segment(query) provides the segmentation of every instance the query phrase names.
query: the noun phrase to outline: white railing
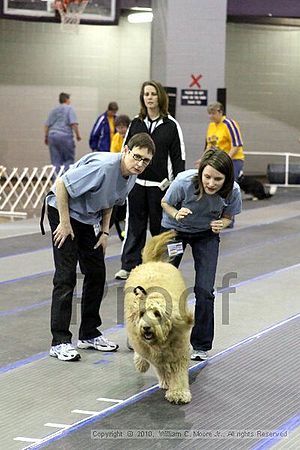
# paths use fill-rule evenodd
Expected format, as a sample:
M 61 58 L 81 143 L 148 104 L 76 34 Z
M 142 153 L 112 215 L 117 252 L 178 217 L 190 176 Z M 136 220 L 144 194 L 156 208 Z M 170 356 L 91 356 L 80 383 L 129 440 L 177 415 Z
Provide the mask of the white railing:
M 0 166 L 0 216 L 15 216 L 26 217 L 28 213 L 28 210 L 34 210 L 41 207 L 45 195 L 51 188 L 55 178 L 63 173 L 64 167 L 62 166 L 58 174 L 56 174 L 54 166 L 49 165 L 41 168 L 22 168 L 24 169 L 14 168 L 10 170 L 3 166 Z
M 285 179 L 284 183 L 270 183 L 268 184 L 272 185 L 287 187 L 300 187 L 300 184 L 290 184 L 289 182 L 289 178 L 290 158 L 293 158 L 300 158 L 300 154 L 279 152 L 280 153 L 274 152 L 246 152 L 248 151 L 244 152 L 247 157 L 252 155 L 259 156 L 279 156 L 284 158 L 285 174 Z M 299 159 L 299 163 L 300 163 L 300 159 Z

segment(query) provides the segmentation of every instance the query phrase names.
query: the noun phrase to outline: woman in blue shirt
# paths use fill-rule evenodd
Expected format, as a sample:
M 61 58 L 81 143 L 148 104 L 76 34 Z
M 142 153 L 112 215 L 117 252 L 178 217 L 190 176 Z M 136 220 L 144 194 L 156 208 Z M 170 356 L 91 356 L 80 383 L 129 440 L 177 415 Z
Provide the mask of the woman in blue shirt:
M 183 252 L 187 244 L 191 246 L 195 270 L 195 284 L 194 289 L 196 301 L 195 308 L 195 322 L 191 335 L 191 342 L 193 349 L 191 360 L 204 360 L 208 358 L 207 351 L 211 349 L 214 335 L 214 287 L 219 247 L 219 233 L 229 225 L 233 216 L 241 212 L 241 196 L 239 186 L 234 180 L 234 172 L 231 158 L 223 151 L 216 148 L 211 148 L 204 153 L 201 159 L 198 171 L 193 169 L 180 173 L 172 183 L 162 201 L 163 214 L 162 225 L 164 231 L 170 229 L 176 230 L 178 239 L 183 245 Z M 172 263 L 177 267 L 179 266 L 183 253 L 176 255 Z
M 138 133 L 130 139 L 123 152 L 118 154 L 97 152 L 86 154 L 57 180 L 52 193 L 47 198 L 49 223 L 51 228 L 55 271 L 53 282 L 51 317 L 52 344 L 49 355 L 63 361 L 76 361 L 80 359 L 80 355 L 72 344 L 72 334 L 70 329 L 73 295 L 76 284 L 77 262 L 83 275 L 83 284 L 81 300 L 81 321 L 79 330 L 77 347 L 81 349 L 94 349 L 100 351 L 115 351 L 119 348 L 117 344 L 105 338 L 99 328 L 102 323 L 99 311 L 103 296 L 106 277 L 104 254 L 107 246 L 111 213 L 114 205 L 122 205 L 135 183 L 137 175 L 141 174 L 150 163 L 155 152 L 155 145 L 148 133 Z

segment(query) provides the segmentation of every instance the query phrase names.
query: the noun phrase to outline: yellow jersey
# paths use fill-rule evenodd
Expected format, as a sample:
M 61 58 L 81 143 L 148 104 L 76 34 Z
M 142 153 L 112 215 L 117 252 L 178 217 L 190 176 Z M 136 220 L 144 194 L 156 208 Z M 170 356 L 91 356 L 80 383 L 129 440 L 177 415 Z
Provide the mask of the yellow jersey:
M 231 119 L 229 119 L 224 115 L 221 122 L 217 124 L 214 122 L 210 122 L 209 126 L 208 126 L 206 138 L 207 148 L 213 147 L 217 147 L 227 153 L 229 153 L 232 147 L 238 147 L 238 151 L 231 159 L 239 159 L 244 160 L 245 158 L 243 150 L 243 143 L 239 126 L 237 122 Z
M 112 152 L 117 153 L 121 151 L 123 142 L 123 137 L 118 133 L 119 132 L 115 133 L 112 139 L 110 148 L 110 152 Z

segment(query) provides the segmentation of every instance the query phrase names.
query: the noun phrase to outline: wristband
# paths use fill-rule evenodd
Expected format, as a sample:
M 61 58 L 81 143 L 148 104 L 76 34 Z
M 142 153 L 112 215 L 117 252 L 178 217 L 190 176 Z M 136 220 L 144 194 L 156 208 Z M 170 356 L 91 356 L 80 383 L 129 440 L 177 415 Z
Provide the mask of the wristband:
M 104 231 L 102 233 L 107 236 L 109 236 L 109 233 Z

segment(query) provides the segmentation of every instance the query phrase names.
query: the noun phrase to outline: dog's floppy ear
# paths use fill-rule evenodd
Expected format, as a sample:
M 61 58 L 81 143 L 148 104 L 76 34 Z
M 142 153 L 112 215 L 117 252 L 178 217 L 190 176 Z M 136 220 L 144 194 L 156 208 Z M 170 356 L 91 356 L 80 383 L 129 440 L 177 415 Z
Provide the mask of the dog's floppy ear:
M 138 297 L 141 299 L 143 299 L 146 295 L 147 297 L 147 293 L 145 289 L 141 286 L 137 286 L 133 289 L 133 293 Z

